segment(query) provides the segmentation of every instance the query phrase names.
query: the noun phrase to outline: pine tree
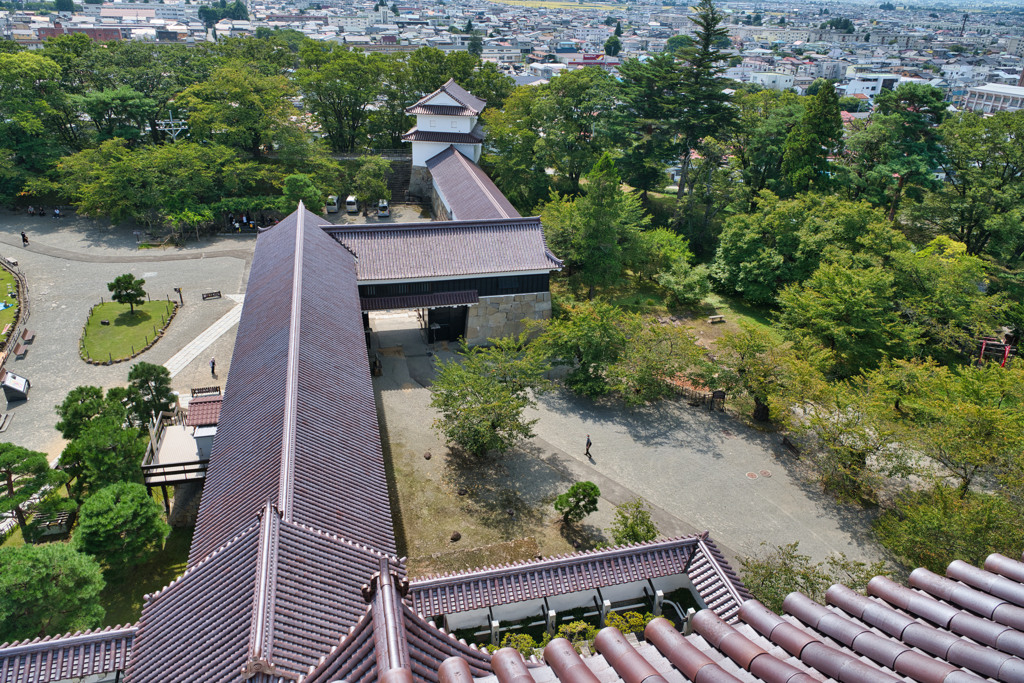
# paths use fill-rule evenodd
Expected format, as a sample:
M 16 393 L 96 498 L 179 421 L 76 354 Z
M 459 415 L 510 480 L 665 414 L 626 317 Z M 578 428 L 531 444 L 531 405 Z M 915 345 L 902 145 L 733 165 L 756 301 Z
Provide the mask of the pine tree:
M 830 186 L 829 157 L 834 155 L 841 149 L 843 129 L 838 96 L 832 83 L 825 82 L 812 97 L 799 124 L 793 128 L 786 140 L 783 161 L 783 172 L 795 192 L 803 192 L 813 188 L 820 189 Z
M 723 132 L 730 128 L 735 121 L 736 113 L 730 102 L 730 97 L 725 91 L 725 80 L 720 75 L 723 69 L 718 64 L 721 58 L 717 45 L 728 38 L 728 32 L 722 25 L 724 17 L 712 0 L 701 0 L 694 8 L 697 16 L 689 18 L 696 26 L 694 47 L 679 51 L 683 59 L 681 87 L 683 104 L 679 131 L 682 145 L 680 179 L 678 196 L 682 199 L 686 190 L 689 171 L 692 164 L 692 152 L 705 137 L 724 137 Z

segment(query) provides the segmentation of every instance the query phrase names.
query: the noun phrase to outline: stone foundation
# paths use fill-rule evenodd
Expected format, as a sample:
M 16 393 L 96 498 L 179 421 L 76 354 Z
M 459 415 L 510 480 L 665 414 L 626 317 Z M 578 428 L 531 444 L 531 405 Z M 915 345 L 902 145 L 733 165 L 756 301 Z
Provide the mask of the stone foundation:
M 477 305 L 469 307 L 466 326 L 466 343 L 471 346 L 485 344 L 489 338 L 494 338 L 518 335 L 525 327 L 523 321 L 547 319 L 551 317 L 551 297 L 549 291 L 532 293 L 481 297 Z
M 424 166 L 414 166 L 411 167 L 408 191 L 410 197 L 417 198 L 421 201 L 429 199 L 432 196 L 433 188 L 432 178 L 429 170 Z

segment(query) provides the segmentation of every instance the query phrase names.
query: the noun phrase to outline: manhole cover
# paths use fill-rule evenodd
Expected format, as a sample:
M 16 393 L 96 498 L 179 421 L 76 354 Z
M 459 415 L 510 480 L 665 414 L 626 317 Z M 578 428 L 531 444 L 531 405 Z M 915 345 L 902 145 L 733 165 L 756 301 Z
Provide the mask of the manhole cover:
M 750 472 L 746 473 L 746 476 L 751 479 L 755 479 L 758 478 L 758 474 L 754 472 Z
M 772 475 L 770 471 L 766 470 L 761 470 L 759 474 L 763 477 L 771 477 Z

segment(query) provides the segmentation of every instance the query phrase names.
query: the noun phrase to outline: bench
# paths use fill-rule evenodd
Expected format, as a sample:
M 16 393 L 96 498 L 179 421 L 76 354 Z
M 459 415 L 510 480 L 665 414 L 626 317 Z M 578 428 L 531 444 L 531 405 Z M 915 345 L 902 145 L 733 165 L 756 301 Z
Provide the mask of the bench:
M 214 291 L 212 292 L 207 292 L 202 294 L 202 300 L 221 299 L 222 295 L 220 291 Z
M 25 328 L 21 335 L 21 339 L 23 343 L 27 344 L 32 343 L 35 337 L 35 332 Z
M 708 323 L 711 324 L 722 323 L 726 322 L 724 315 L 713 315 L 708 317 Z
M 15 346 L 14 350 L 14 354 L 17 359 L 23 358 L 27 352 L 27 347 L 23 344 L 20 343 Z

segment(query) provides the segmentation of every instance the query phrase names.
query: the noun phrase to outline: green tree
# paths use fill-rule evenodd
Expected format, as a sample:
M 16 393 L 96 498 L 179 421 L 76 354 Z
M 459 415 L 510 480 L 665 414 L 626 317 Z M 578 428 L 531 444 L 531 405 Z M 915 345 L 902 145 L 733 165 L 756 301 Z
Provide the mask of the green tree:
M 146 280 L 139 278 L 135 278 L 130 272 L 116 277 L 112 282 L 107 284 L 108 290 L 112 293 L 111 298 L 116 302 L 122 304 L 128 304 L 130 307 L 130 312 L 134 314 L 134 305 L 140 305 L 145 302 L 146 293 L 143 287 Z
M 134 364 L 128 375 L 129 388 L 134 400 L 131 409 L 137 424 L 144 425 L 163 412 L 168 412 L 172 410 L 176 400 L 171 388 L 171 378 L 169 370 L 164 366 L 143 362 Z
M 136 483 L 121 482 L 103 488 L 90 497 L 82 506 L 74 539 L 75 546 L 81 551 L 95 557 L 110 567 L 126 567 L 145 561 L 147 554 L 160 548 L 170 531 L 170 527 L 163 521 L 160 505 L 149 496 L 144 486 Z
M 849 136 L 847 147 L 852 154 L 847 156 L 847 165 L 852 173 L 853 198 L 863 196 L 879 206 L 887 206 L 889 219 L 894 221 L 903 193 L 912 190 L 915 196 L 920 195 L 920 188 L 930 188 L 936 184 L 932 174 L 941 161 L 943 153 L 936 127 L 944 120 L 947 107 L 942 90 L 927 85 L 906 83 L 890 91 L 884 90 L 875 97 L 875 109 L 868 124 Z
M 500 643 L 501 648 L 510 647 L 520 652 L 524 659 L 528 658 L 534 655 L 534 651 L 538 646 L 535 640 L 530 634 L 509 631 L 504 634 Z
M 284 76 L 266 76 L 259 73 L 250 65 L 236 63 L 216 69 L 207 80 L 190 86 L 176 99 L 176 103 L 189 113 L 190 134 L 193 140 L 209 140 L 220 143 L 259 158 L 278 141 L 287 125 L 288 117 L 296 112 L 290 101 L 294 89 Z
M 656 282 L 670 292 L 670 303 L 675 306 L 686 307 L 693 307 L 702 303 L 711 292 L 711 276 L 709 267 L 703 264 L 693 265 L 686 259 L 677 259 L 669 269 L 659 273 L 655 276 Z
M 671 270 L 680 260 L 689 263 L 693 256 L 688 249 L 688 241 L 665 227 L 639 231 L 635 236 L 633 247 L 633 253 L 630 257 L 629 268 L 636 278 L 638 285 L 656 279 L 658 274 Z
M 293 212 L 301 200 L 307 209 L 317 214 L 322 213 L 323 205 L 323 195 L 309 176 L 305 174 L 292 174 L 284 178 L 283 193 L 280 204 L 282 212 L 287 213 Z
M 630 316 L 612 305 L 599 301 L 566 304 L 562 316 L 547 322 L 544 326 L 544 331 L 534 342 L 536 350 L 556 365 L 568 366 L 570 370 L 565 379 L 566 386 L 577 394 L 594 397 L 608 393 L 610 389 L 606 376 L 607 368 L 618 360 L 627 343 L 626 329 Z
M 703 357 L 705 351 L 697 345 L 691 332 L 680 326 L 662 324 L 630 315 L 626 320 L 624 331 L 626 342 L 615 361 L 608 365 L 604 378 L 609 388 L 620 396 L 626 405 L 639 405 L 668 398 L 676 395 L 676 390 L 668 380 L 689 370 Z
M 353 187 L 353 193 L 362 206 L 363 216 L 367 215 L 370 204 L 375 204 L 380 199 L 391 199 L 391 192 L 388 186 L 386 175 L 390 168 L 390 161 L 380 156 L 363 156 L 358 159 L 358 167 L 352 179 Z
M 60 419 L 55 426 L 63 438 L 70 440 L 75 439 L 90 420 L 102 413 L 107 404 L 102 388 L 93 386 L 80 386 L 71 390 L 60 405 L 54 407 Z
M 15 518 L 25 538 L 29 538 L 25 505 L 32 497 L 41 494 L 46 487 L 59 486 L 63 479 L 62 473 L 51 469 L 45 454 L 20 447 L 10 443 L 0 443 L 0 513 L 14 513 Z
M 693 48 L 685 49 L 679 53 L 683 61 L 681 87 L 683 105 L 679 123 L 680 148 L 680 180 L 678 196 L 683 200 L 688 182 L 688 176 L 693 160 L 693 153 L 700 141 L 707 137 L 722 138 L 735 122 L 735 111 L 730 102 L 730 96 L 723 91 L 728 87 L 720 76 L 722 69 L 719 65 L 721 56 L 717 46 L 721 40 L 728 40 L 728 31 L 723 27 L 724 16 L 711 0 L 700 0 L 693 8 L 695 15 L 690 17 L 695 26 Z
M 111 484 L 125 481 L 130 482 L 141 481 L 141 464 L 146 448 L 146 441 L 136 428 L 126 425 L 126 418 L 115 411 L 108 411 L 90 421 L 77 438 L 67 445 L 61 455 L 59 465 L 71 476 L 77 476 L 75 490 L 76 496 L 89 495 Z
M 49 543 L 41 545 L 29 545 L 18 547 L 0 547 L 0 642 L 13 642 L 23 639 L 41 637 L 97 627 L 103 618 L 104 610 L 99 600 L 104 583 L 99 565 L 90 556 L 79 553 L 67 543 Z
M 877 366 L 884 357 L 905 358 L 917 349 L 920 343 L 919 329 L 901 320 L 892 303 L 893 276 L 880 267 L 852 268 L 834 262 L 821 265 L 804 283 L 787 287 L 779 296 L 780 308 L 779 323 L 795 338 L 807 337 L 833 354 L 835 361 L 832 370 L 838 377 L 846 377 Z
M 935 358 L 954 360 L 978 338 L 993 334 L 1006 322 L 1009 304 L 1003 293 L 991 293 L 978 286 L 987 282 L 987 266 L 981 258 L 967 254 L 966 245 L 940 236 L 915 252 L 905 251 L 894 252 L 891 256 L 890 270 L 894 276 L 894 297 L 903 318 L 919 328 L 929 355 Z
M 117 88 L 100 91 L 93 91 L 71 97 L 72 104 L 85 113 L 96 129 L 100 141 L 117 137 L 131 141 L 140 140 L 146 128 L 155 117 L 157 109 L 156 101 L 129 87 L 123 85 Z
M 850 96 L 846 96 L 839 98 L 839 107 L 841 111 L 856 113 L 867 111 L 870 107 L 869 103 L 865 100 Z
M 477 35 L 472 35 L 469 39 L 467 45 L 467 51 L 472 55 L 479 57 L 483 51 L 483 41 L 481 36 Z
M 614 103 L 615 81 L 606 71 L 597 67 L 587 67 L 579 70 L 563 72 L 542 86 L 534 86 L 536 90 L 531 120 L 523 123 L 531 126 L 537 136 L 532 149 L 541 168 L 554 168 L 557 178 L 563 182 L 567 192 L 574 195 L 580 193 L 580 181 L 584 173 L 593 167 L 610 144 L 607 135 L 607 125 Z
M 598 485 L 588 481 L 583 481 L 572 484 L 567 492 L 556 497 L 554 507 L 557 512 L 561 513 L 563 523 L 567 525 L 574 525 L 580 522 L 584 518 L 598 509 L 598 502 L 601 494 Z
M 1003 496 L 970 491 L 964 496 L 953 487 L 937 484 L 930 489 L 904 494 L 894 507 L 878 519 L 875 529 L 882 544 L 912 566 L 922 566 L 942 575 L 950 562 L 956 559 L 980 566 L 988 555 L 995 552 L 1014 555 L 1024 543 L 1024 533 L 1019 512 Z
M 482 116 L 488 135 L 488 143 L 484 148 L 482 163 L 489 171 L 496 184 L 519 211 L 524 214 L 530 214 L 538 204 L 550 195 L 550 179 L 545 171 L 544 162 L 533 152 L 540 139 L 539 128 L 533 123 L 536 119 L 534 113 L 539 97 L 539 92 L 532 87 L 518 87 L 506 99 L 503 109 L 487 107 Z
M 658 537 L 659 531 L 652 519 L 650 509 L 646 502 L 640 497 L 616 506 L 615 516 L 612 525 L 609 530 L 616 545 L 622 545 L 652 541 Z
M 809 556 L 799 553 L 799 542 L 771 547 L 761 543 L 762 550 L 756 555 L 740 558 L 741 573 L 745 584 L 755 598 L 777 613 L 783 613 L 783 601 L 789 593 L 797 591 L 818 602 L 825 601 L 825 592 L 832 584 L 841 583 L 854 590 L 864 591 L 869 581 L 876 576 L 886 574 L 884 562 L 866 563 L 849 559 L 842 553 L 832 555 L 826 561 L 814 563 Z
M 815 366 L 821 361 L 810 347 L 796 350 L 790 344 L 782 344 L 770 330 L 762 326 L 741 322 L 740 331 L 725 333 L 716 345 L 715 362 L 703 369 L 697 368 L 697 377 L 705 386 L 728 391 L 742 391 L 753 400 L 753 419 L 765 422 L 784 413 L 795 387 L 807 382 L 807 377 L 814 377 Z
M 303 66 L 296 74 L 296 78 L 317 121 L 321 126 L 333 149 L 337 151 L 353 151 L 363 135 L 374 105 L 381 91 L 382 62 L 375 57 L 334 43 L 309 41 L 302 46 L 300 53 Z
M 939 234 L 947 235 L 966 245 L 967 252 L 972 255 L 990 253 L 1017 263 L 1024 254 L 1024 232 L 1021 228 L 1022 213 L 1020 209 L 1024 196 L 1024 116 L 1018 112 L 998 112 L 987 117 L 970 111 L 951 116 L 941 123 L 938 130 L 944 152 L 941 167 L 945 175 L 945 182 L 937 189 L 927 195 L 922 205 L 913 211 L 914 218 Z
M 585 195 L 572 199 L 555 196 L 541 211 L 546 237 L 552 249 L 565 260 L 568 272 L 586 289 L 588 298 L 593 298 L 598 288 L 608 287 L 618 283 L 630 259 L 637 233 L 648 225 L 649 219 L 636 196 L 623 191 L 617 171 L 610 155 L 605 153 L 587 176 L 587 190 Z
M 663 189 L 667 179 L 666 169 L 678 156 L 677 120 L 682 107 L 681 92 L 681 71 L 671 52 L 667 51 L 646 60 L 628 59 L 619 68 L 620 79 L 619 87 L 621 106 L 615 108 L 612 114 L 612 126 L 623 152 L 616 164 L 623 174 L 623 179 L 641 191 L 643 200 L 647 202 L 647 191 Z
M 736 93 L 733 100 L 738 112 L 738 121 L 729 142 L 734 166 L 738 169 L 743 182 L 737 193 L 738 198 L 737 205 L 740 212 L 751 212 L 757 208 L 760 192 L 767 189 L 777 194 L 784 193 L 782 168 L 784 145 L 790 132 L 802 119 L 804 98 L 799 98 L 793 93 L 765 89 L 755 92 L 740 90 Z
M 795 191 L 802 192 L 812 189 L 826 189 L 832 185 L 829 158 L 840 151 L 843 138 L 843 129 L 839 106 L 838 96 L 831 82 L 825 81 L 811 99 L 799 124 L 789 133 L 785 145 L 782 171 Z
M 622 46 L 622 40 L 616 35 L 611 35 L 605 42 L 603 47 L 606 55 L 612 56 L 616 56 L 621 52 Z
M 511 77 L 499 71 L 497 65 L 492 62 L 482 62 L 472 74 L 465 86 L 468 91 L 487 102 L 488 108 L 500 108 L 504 106 L 505 101 L 516 87 L 515 82 Z
M 694 43 L 693 39 L 689 35 L 679 34 L 670 37 L 666 42 L 665 51 L 672 55 L 676 54 L 682 49 L 693 47 Z
M 73 0 L 55 0 L 55 10 L 58 12 L 74 12 L 75 6 Z
M 757 212 L 732 216 L 725 221 L 712 274 L 724 288 L 740 295 L 748 302 L 761 304 L 774 302 L 780 290 L 787 285 L 805 281 L 823 263 L 836 260 L 866 266 L 878 263 L 880 259 L 896 251 L 906 250 L 908 246 L 903 236 L 889 226 L 883 213 L 864 202 L 848 202 L 835 197 L 806 194 L 782 202 L 771 193 L 764 192 L 759 197 Z
M 431 390 L 431 406 L 441 414 L 432 425 L 449 443 L 474 455 L 483 455 L 490 451 L 502 453 L 515 445 L 519 440 L 533 437 L 532 425 L 537 421 L 524 419 L 523 412 L 535 404 L 531 391 L 542 391 L 546 385 L 543 376 L 547 366 L 536 355 L 527 353 L 525 337 L 492 339 L 489 347 L 476 347 L 460 350 L 457 358 L 440 362 Z

